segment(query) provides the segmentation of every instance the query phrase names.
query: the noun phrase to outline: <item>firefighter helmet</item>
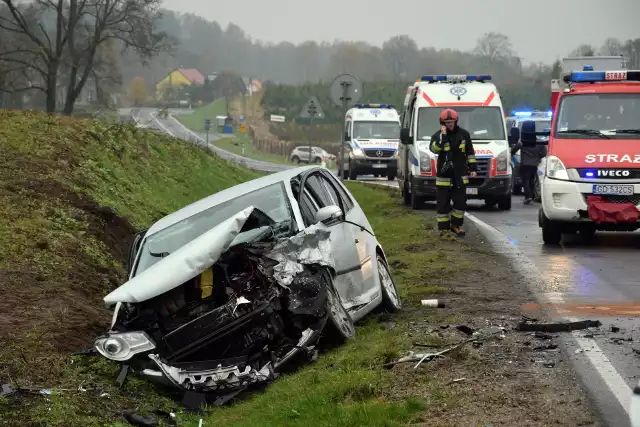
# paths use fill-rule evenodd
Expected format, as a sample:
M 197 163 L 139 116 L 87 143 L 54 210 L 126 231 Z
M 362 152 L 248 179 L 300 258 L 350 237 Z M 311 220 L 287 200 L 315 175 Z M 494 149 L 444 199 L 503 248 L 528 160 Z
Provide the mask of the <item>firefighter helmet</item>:
M 449 108 L 444 110 L 440 113 L 440 123 L 443 124 L 447 121 L 455 121 L 457 124 L 458 118 L 458 116 L 455 110 Z

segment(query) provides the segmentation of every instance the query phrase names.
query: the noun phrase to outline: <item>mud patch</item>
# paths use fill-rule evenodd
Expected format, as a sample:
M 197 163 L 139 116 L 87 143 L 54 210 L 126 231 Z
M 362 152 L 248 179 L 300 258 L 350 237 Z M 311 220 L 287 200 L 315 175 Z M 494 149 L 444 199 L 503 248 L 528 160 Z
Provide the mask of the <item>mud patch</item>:
M 487 247 L 476 228 L 468 227 L 468 235 L 458 243 L 444 243 L 451 252 L 450 262 L 465 261 L 457 274 L 433 278 L 428 283 L 436 283 L 444 289 L 437 299 L 445 302 L 447 308 L 435 309 L 420 307 L 415 295 L 406 304 L 411 320 L 408 329 L 412 342 L 429 346 L 412 348 L 417 352 L 435 352 L 468 338 L 455 327 L 464 324 L 476 331 L 493 325 L 505 327 L 505 332 L 477 346 L 467 345 L 454 354 L 424 364 L 416 371 L 412 363 L 397 365 L 392 370 L 396 379 L 390 398 L 418 398 L 430 403 L 428 410 L 410 425 L 436 427 L 492 425 L 507 427 L 519 426 L 536 427 L 548 425 L 561 426 L 601 426 L 590 410 L 587 398 L 571 368 L 569 360 L 559 352 L 551 356 L 532 349 L 540 345 L 531 334 L 518 333 L 512 330 L 521 319 L 521 307 L 533 298 L 524 282 L 506 259 L 490 251 L 478 250 Z M 545 357 L 552 359 L 553 363 L 546 363 Z

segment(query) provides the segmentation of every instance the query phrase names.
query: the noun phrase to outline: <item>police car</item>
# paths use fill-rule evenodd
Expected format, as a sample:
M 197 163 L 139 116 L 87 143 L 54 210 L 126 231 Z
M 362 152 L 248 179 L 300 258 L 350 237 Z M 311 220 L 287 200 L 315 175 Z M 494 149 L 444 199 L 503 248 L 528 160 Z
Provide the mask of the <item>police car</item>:
M 509 133 L 509 144 L 511 148 L 518 142 L 516 138 L 512 137 L 511 130 L 516 128 L 522 131 L 522 123 L 529 120 L 536 121 L 536 132 L 544 132 L 549 130 L 551 126 L 552 111 L 531 111 L 523 110 L 521 111 L 513 111 L 510 117 L 506 118 L 506 126 Z M 512 157 L 513 171 L 513 194 L 521 194 L 523 190 L 521 177 L 519 172 L 521 155 L 520 150 Z M 548 140 L 548 136 L 538 136 L 537 139 L 542 142 Z

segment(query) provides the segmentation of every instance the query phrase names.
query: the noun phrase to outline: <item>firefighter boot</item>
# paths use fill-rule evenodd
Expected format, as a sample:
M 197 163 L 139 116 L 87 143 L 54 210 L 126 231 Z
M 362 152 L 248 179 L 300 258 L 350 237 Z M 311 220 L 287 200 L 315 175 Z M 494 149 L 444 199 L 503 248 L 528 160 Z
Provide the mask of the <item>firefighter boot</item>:
M 451 227 L 451 232 L 452 232 L 458 237 L 464 237 L 466 234 L 464 230 L 463 230 L 461 226 L 457 226 L 457 225 Z

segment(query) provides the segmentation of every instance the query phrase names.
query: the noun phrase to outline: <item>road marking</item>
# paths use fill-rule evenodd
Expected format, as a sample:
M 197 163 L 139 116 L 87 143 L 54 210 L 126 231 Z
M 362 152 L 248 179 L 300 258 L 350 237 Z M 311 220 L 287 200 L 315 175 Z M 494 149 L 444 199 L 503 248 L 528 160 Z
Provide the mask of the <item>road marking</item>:
M 154 116 L 154 113 L 150 113 L 150 115 L 152 119 L 152 121 L 154 121 L 161 127 L 163 131 L 173 137 L 175 137 L 175 135 L 167 128 L 163 125 L 157 117 L 157 112 Z
M 490 241 L 496 252 L 506 256 L 510 260 L 511 264 L 524 273 L 530 283 L 534 285 L 532 290 L 538 299 L 552 304 L 556 303 L 565 304 L 565 299 L 558 293 L 541 293 L 542 286 L 537 286 L 536 282 L 541 282 L 541 279 L 533 280 L 534 278 L 539 277 L 539 273 L 531 260 L 509 241 L 505 235 L 495 228 L 467 212 L 466 217 L 473 222 L 483 231 L 483 235 Z M 595 340 L 582 337 L 578 331 L 573 331 L 572 335 L 578 345 L 608 388 L 618 401 L 627 415 L 630 411 L 632 390 L 623 379 L 598 345 Z M 564 317 L 568 321 L 577 321 L 582 319 L 571 317 Z

